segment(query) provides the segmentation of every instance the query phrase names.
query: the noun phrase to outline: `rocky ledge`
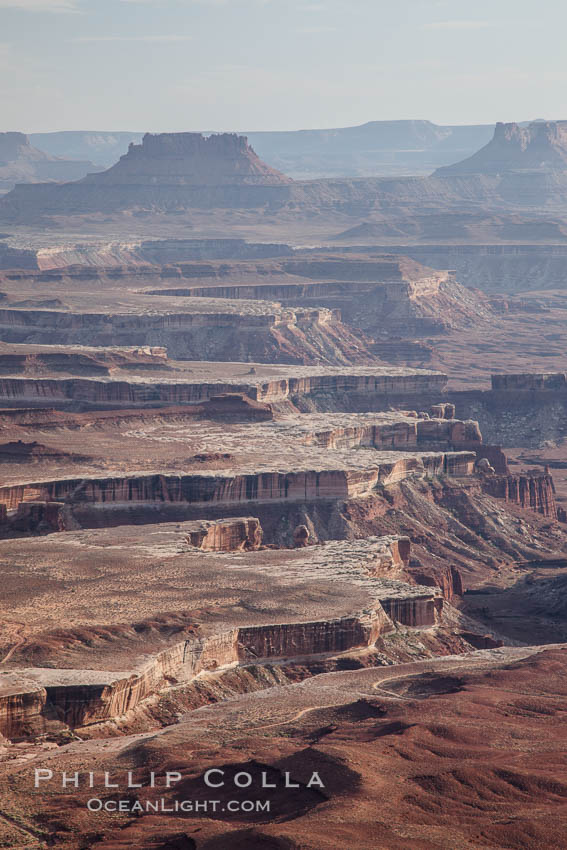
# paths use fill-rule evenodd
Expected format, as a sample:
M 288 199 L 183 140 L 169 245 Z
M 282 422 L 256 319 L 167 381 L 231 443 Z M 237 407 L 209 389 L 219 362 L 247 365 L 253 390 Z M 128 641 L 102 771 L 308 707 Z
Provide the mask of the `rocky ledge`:
M 11 738 L 47 730 L 53 718 L 71 728 L 83 727 L 124 716 L 153 694 L 226 667 L 325 656 L 361 650 L 372 650 L 378 640 L 399 628 L 434 629 L 441 622 L 443 602 L 439 588 L 414 585 L 386 577 L 407 565 L 411 549 L 408 538 L 394 536 L 349 542 L 334 542 L 293 551 L 277 550 L 225 555 L 224 570 L 230 572 L 232 585 L 245 592 L 251 581 L 257 586 L 255 612 L 224 606 L 220 621 L 217 613 L 205 610 L 191 621 L 181 612 L 168 630 L 154 619 L 129 626 L 96 625 L 80 614 L 81 602 L 74 612 L 67 606 L 65 618 L 75 626 L 45 629 L 46 611 L 36 613 L 27 626 L 26 636 L 3 660 L 7 665 L 0 675 L 0 732 Z M 190 523 L 181 529 L 164 526 L 144 530 L 115 549 L 121 560 L 123 581 L 134 562 L 151 586 L 146 588 L 148 603 L 164 578 L 152 571 L 149 555 L 160 556 L 171 578 L 181 564 L 189 579 L 194 600 L 209 592 L 211 578 L 220 566 L 215 553 L 192 554 L 192 547 L 178 549 L 186 533 L 193 534 Z M 55 549 L 43 553 L 47 570 L 54 574 L 62 568 Z M 82 537 L 70 532 L 62 542 L 63 548 L 80 546 Z M 260 599 L 273 610 L 271 617 L 257 607 Z M 104 614 L 102 599 L 95 616 Z M 77 628 L 77 615 L 84 624 Z M 317 598 L 309 599 L 318 587 Z M 51 669 L 55 659 L 59 669 Z

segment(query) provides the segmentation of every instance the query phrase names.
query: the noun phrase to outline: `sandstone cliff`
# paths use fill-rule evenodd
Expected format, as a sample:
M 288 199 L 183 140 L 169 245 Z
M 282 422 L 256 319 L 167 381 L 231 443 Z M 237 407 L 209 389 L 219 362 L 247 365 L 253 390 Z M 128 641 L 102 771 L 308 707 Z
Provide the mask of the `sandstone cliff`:
M 447 381 L 446 375 L 437 372 L 376 366 L 362 367 L 339 367 L 324 369 L 315 366 L 291 369 L 287 377 L 283 375 L 239 377 L 225 383 L 206 379 L 171 382 L 114 380 L 107 381 L 82 378 L 0 378 L 0 398 L 4 406 L 29 404 L 66 405 L 70 402 L 85 404 L 98 404 L 114 408 L 156 404 L 201 404 L 215 396 L 238 393 L 263 404 L 291 401 L 295 404 L 312 406 L 319 405 L 319 409 L 386 410 L 391 400 L 414 403 L 422 398 L 434 400 L 442 393 Z M 227 409 L 227 400 L 202 407 L 202 412 Z M 266 408 L 254 408 L 258 418 L 271 418 Z M 240 409 L 243 413 L 247 403 L 230 405 L 233 415 Z M 449 426 L 432 425 L 440 433 Z
M 232 360 L 281 363 L 326 363 L 331 364 L 376 363 L 377 359 L 368 348 L 370 341 L 362 332 L 355 332 L 343 323 L 337 310 L 320 309 L 284 308 L 279 303 L 249 302 L 241 304 L 214 300 L 196 299 L 193 304 L 185 303 L 182 311 L 171 310 L 158 313 L 152 311 L 105 313 L 72 313 L 61 310 L 7 309 L 0 310 L 0 332 L 5 342 L 50 344 L 56 337 L 58 342 L 70 345 L 154 347 L 166 347 L 172 359 L 217 360 Z
M 485 492 L 497 498 L 501 498 L 525 508 L 530 509 L 553 519 L 557 519 L 557 508 L 555 500 L 555 491 L 552 476 L 545 473 L 528 473 L 517 475 L 495 475 L 483 477 L 482 485 Z
M 339 500 L 357 497 L 370 493 L 379 485 L 392 484 L 406 479 L 425 478 L 442 475 L 467 476 L 472 475 L 475 457 L 473 452 L 448 452 L 394 453 L 390 452 L 371 460 L 368 467 L 355 465 L 349 468 L 349 462 L 345 459 L 343 469 L 281 471 L 252 474 L 166 475 L 160 474 L 102 478 L 91 477 L 54 480 L 0 487 L 0 502 L 14 510 L 21 502 L 54 501 L 100 504 L 139 502 L 204 504 L 215 503 L 236 503 L 254 501 L 282 501 Z
M 250 551 L 260 548 L 262 541 L 262 528 L 258 519 L 254 517 L 243 517 L 241 518 L 230 518 L 214 521 L 203 521 L 186 525 L 188 532 L 187 540 L 191 545 L 204 551 L 228 551 L 243 550 Z

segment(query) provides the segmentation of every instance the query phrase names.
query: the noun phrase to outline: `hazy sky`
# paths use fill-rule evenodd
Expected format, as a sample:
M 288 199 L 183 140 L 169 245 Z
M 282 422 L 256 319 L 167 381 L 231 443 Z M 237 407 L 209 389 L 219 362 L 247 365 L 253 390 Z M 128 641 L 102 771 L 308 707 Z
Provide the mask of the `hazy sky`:
M 561 0 L 317 0 L 0 0 L 0 130 L 42 131 L 64 129 L 180 131 L 185 130 L 247 130 L 347 126 L 372 120 L 424 118 L 440 123 L 484 123 L 541 118 L 567 118 L 567 57 L 565 46 L 567 3 Z

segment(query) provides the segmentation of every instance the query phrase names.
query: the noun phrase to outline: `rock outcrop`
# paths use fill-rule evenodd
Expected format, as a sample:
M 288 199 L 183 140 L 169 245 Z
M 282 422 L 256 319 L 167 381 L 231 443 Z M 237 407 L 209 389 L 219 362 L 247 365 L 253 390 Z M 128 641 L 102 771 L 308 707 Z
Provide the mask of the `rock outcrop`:
M 211 672 L 230 665 L 260 664 L 275 659 L 319 658 L 326 655 L 373 647 L 382 636 L 392 631 L 396 622 L 409 628 L 430 628 L 440 621 L 443 605 L 438 590 L 387 581 L 376 587 L 379 599 L 371 609 L 354 615 L 323 620 L 243 626 L 208 636 L 188 638 L 169 647 L 132 672 L 109 672 L 102 670 L 55 669 L 30 667 L 5 673 L 0 688 L 0 733 L 13 739 L 41 730 L 55 717 L 68 727 L 79 728 L 114 719 L 132 711 L 146 698 L 165 689 L 172 683 L 189 682 L 202 671 Z
M 298 252 L 295 258 L 271 263 L 271 279 L 255 283 L 220 281 L 218 268 L 212 267 L 207 271 L 209 276 L 217 277 L 217 281 L 204 279 L 182 287 L 148 290 L 145 294 L 193 297 L 210 297 L 230 299 L 258 299 L 270 301 L 276 299 L 286 306 L 323 307 L 340 310 L 344 321 L 381 341 L 386 333 L 391 337 L 398 335 L 407 337 L 446 333 L 450 326 L 468 325 L 491 313 L 487 299 L 479 293 L 463 289 L 452 271 L 428 268 L 408 258 L 393 255 L 385 249 L 383 256 L 368 256 L 363 253 L 354 254 Z M 167 276 L 182 278 L 191 270 L 180 263 L 177 268 L 167 269 Z
M 534 121 L 526 127 L 513 123 L 497 123 L 492 140 L 472 156 L 458 163 L 440 168 L 434 173 L 438 176 L 450 176 L 475 174 L 498 175 L 519 170 L 554 171 L 567 171 L 567 121 Z
M 8 195 L 1 205 L 8 215 L 18 218 L 29 216 L 94 212 L 115 212 L 120 210 L 141 208 L 162 210 L 196 207 L 261 207 L 273 200 L 286 200 L 285 190 L 294 182 L 261 161 L 249 145 L 245 137 L 227 133 L 206 137 L 198 133 L 165 133 L 157 135 L 146 133 L 140 144 L 131 143 L 126 154 L 111 168 L 100 173 L 91 173 L 80 180 L 55 186 L 39 185 L 36 191 L 29 191 L 29 186 L 19 185 Z
M 107 186 L 150 185 L 226 186 L 231 185 L 278 185 L 292 183 L 291 179 L 263 163 L 250 146 L 246 137 L 227 133 L 207 136 L 197 133 L 170 133 L 154 134 L 146 133 L 140 144 L 131 143 L 126 154 L 120 158 L 118 163 L 99 175 L 90 175 L 82 183 Z
M 54 338 L 66 345 L 149 347 L 166 347 L 170 358 L 184 360 L 243 360 L 278 363 L 326 363 L 334 365 L 378 362 L 368 347 L 369 339 L 343 324 L 338 310 L 318 309 L 284 308 L 278 303 L 249 302 L 233 303 L 216 300 L 195 299 L 192 303 L 185 302 L 182 309 L 151 310 L 81 313 L 42 309 L 0 309 L 0 332 L 7 343 L 49 344 Z
M 160 369 L 168 369 L 167 352 L 164 347 L 100 348 L 82 346 L 46 345 L 28 345 L 22 346 L 0 342 L 0 375 L 14 375 L 21 374 L 40 377 L 53 372 L 82 375 L 109 375 L 117 369 L 129 371 Z
M 482 486 L 485 492 L 496 498 L 500 498 L 541 514 L 552 519 L 557 519 L 557 508 L 555 500 L 555 490 L 551 474 L 535 472 L 515 475 L 498 475 L 494 474 L 482 477 Z
M 308 545 L 309 539 L 309 529 L 303 523 L 294 529 L 293 536 L 293 545 L 297 548 L 302 548 Z
M 79 524 L 73 519 L 70 506 L 62 502 L 51 501 L 45 502 L 39 501 L 21 502 L 17 507 L 15 515 L 10 519 L 8 526 L 11 531 L 30 533 L 47 533 L 64 531 L 77 528 Z
M 195 528 L 191 529 L 188 525 L 184 526 L 188 529 L 187 540 L 191 545 L 204 551 L 236 551 L 240 550 L 251 551 L 261 547 L 263 531 L 259 520 L 254 517 L 239 517 L 213 521 L 203 521 L 194 523 Z
M 381 604 L 389 618 L 393 621 L 412 628 L 432 627 L 436 622 L 436 611 L 442 610 L 442 599 L 435 598 L 430 594 L 425 594 L 420 597 L 409 599 L 401 597 L 381 598 Z
M 446 565 L 446 566 L 433 568 L 428 572 L 423 572 L 419 569 L 413 568 L 408 572 L 417 584 L 427 586 L 436 587 L 440 588 L 444 599 L 450 602 L 463 595 L 464 591 L 463 579 L 459 570 L 453 565 Z

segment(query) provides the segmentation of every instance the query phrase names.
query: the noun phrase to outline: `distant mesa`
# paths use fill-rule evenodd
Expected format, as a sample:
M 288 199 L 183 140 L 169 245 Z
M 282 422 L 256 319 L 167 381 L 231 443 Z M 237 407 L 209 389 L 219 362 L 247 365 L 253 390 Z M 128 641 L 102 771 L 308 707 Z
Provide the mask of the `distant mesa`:
M 130 143 L 127 153 L 113 166 L 102 174 L 90 175 L 82 182 L 98 184 L 152 184 L 161 183 L 196 186 L 207 185 L 215 186 L 230 185 L 277 185 L 291 183 L 291 179 L 265 164 L 249 145 L 246 137 L 230 133 L 207 136 L 197 133 L 169 133 L 155 134 L 146 133 L 140 144 Z
M 2 200 L 1 209 L 2 218 L 14 221 L 44 216 L 101 212 L 110 213 L 130 209 L 166 210 L 221 207 L 225 208 L 262 206 L 280 195 L 294 181 L 264 163 L 249 145 L 245 137 L 232 134 L 205 136 L 198 133 L 166 133 L 154 135 L 147 133 L 140 144 L 131 143 L 126 154 L 111 168 L 100 173 L 91 173 L 80 180 L 59 185 L 19 185 Z
M 259 156 L 271 166 L 297 179 L 312 179 L 321 177 L 427 175 L 440 166 L 449 164 L 470 155 L 490 140 L 495 125 L 476 125 L 440 126 L 426 120 L 402 120 L 398 121 L 371 121 L 359 126 L 291 131 L 251 131 L 243 133 Z M 140 143 L 144 134 L 136 132 L 65 131 L 29 135 L 32 144 L 49 153 L 66 158 L 89 159 L 107 168 L 114 164 L 126 150 L 130 142 Z
M 81 179 L 88 171 L 96 169 L 91 161 L 77 161 L 65 159 L 49 155 L 31 145 L 27 136 L 19 132 L 0 133 L 0 191 L 9 191 L 17 182 L 31 183 L 49 181 L 64 181 Z
M 519 170 L 540 171 L 567 171 L 567 121 L 535 121 L 526 126 L 522 126 L 516 123 L 497 123 L 492 140 L 486 145 L 470 157 L 458 163 L 437 169 L 434 176 L 464 176 L 473 174 L 496 175 Z

